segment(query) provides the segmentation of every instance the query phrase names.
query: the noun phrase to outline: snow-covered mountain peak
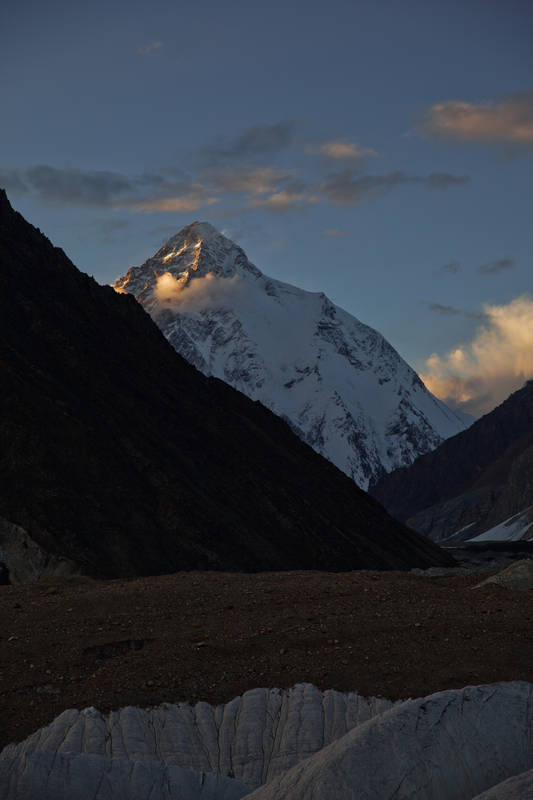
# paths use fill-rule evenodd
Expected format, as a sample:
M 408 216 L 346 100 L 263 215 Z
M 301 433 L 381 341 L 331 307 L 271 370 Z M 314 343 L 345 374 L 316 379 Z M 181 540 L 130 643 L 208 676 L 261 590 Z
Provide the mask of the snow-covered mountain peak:
M 173 262 L 181 253 L 186 253 L 198 260 L 201 253 L 209 252 L 228 252 L 238 247 L 208 222 L 195 222 L 187 226 L 171 237 L 155 255 L 154 258 L 161 258 L 165 264 Z
M 144 296 L 151 290 L 160 286 L 162 297 L 167 300 L 171 296 L 172 280 L 178 283 L 174 288 L 182 290 L 188 286 L 192 278 L 216 277 L 221 278 L 231 278 L 238 276 L 260 277 L 262 273 L 249 262 L 243 250 L 208 222 L 195 222 L 183 228 L 173 236 L 150 258 L 142 266 L 131 268 L 126 275 L 114 284 L 115 290 Z
M 177 233 L 151 258 L 116 282 L 116 291 L 133 293 L 154 319 L 175 349 L 204 373 L 222 379 L 287 420 L 298 436 L 352 477 L 363 489 L 387 471 L 410 464 L 417 456 L 436 447 L 442 440 L 464 429 L 468 424 L 433 396 L 383 336 L 330 301 L 323 293 L 312 293 L 264 275 L 247 258 L 243 250 L 207 223 L 194 223 Z

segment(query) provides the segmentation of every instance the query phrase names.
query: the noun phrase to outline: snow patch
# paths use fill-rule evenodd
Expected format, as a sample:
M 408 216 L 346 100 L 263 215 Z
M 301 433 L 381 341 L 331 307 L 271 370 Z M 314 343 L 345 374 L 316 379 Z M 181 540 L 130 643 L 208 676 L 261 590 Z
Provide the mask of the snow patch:
M 494 541 L 510 541 L 529 540 L 533 539 L 533 521 L 527 519 L 533 507 L 529 507 L 524 510 L 508 518 L 502 522 L 488 530 L 469 540 L 471 542 Z

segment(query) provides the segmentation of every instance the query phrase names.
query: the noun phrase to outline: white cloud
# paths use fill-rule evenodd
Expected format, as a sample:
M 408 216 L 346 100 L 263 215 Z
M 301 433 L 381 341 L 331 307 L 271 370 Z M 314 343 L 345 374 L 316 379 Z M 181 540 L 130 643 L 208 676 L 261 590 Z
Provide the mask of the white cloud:
M 207 171 L 202 176 L 212 183 L 222 192 L 235 193 L 247 192 L 254 195 L 263 194 L 274 191 L 280 183 L 287 180 L 289 176 L 284 172 L 272 167 L 251 167 L 247 166 L 221 170 Z
M 426 133 L 466 142 L 499 142 L 522 146 L 533 144 L 533 92 L 527 92 L 502 98 L 500 102 L 481 105 L 460 101 L 448 101 L 436 104 L 431 107 L 420 127 Z
M 204 205 L 212 205 L 220 201 L 219 199 L 211 194 L 206 188 L 199 184 L 192 184 L 189 191 L 180 196 L 173 196 L 147 199 L 123 204 L 123 207 L 127 207 L 134 211 L 140 211 L 148 213 L 161 212 L 192 212 Z M 118 203 L 116 207 L 121 207 Z
M 137 55 L 148 55 L 164 47 L 164 42 L 160 41 L 151 41 L 142 46 L 137 49 Z
M 327 229 L 323 231 L 323 235 L 329 238 L 355 237 L 358 234 L 340 229 Z
M 238 274 L 228 278 L 221 277 L 209 272 L 203 277 L 196 277 L 188 281 L 187 277 L 182 278 L 174 277 L 169 271 L 158 277 L 155 289 L 155 295 L 160 302 L 168 306 L 179 307 L 180 311 L 198 311 L 213 306 L 222 307 L 227 300 L 229 305 L 233 305 L 236 297 L 244 290 Z
M 369 156 L 376 156 L 377 154 L 373 149 L 360 147 L 357 143 L 344 140 L 331 140 L 319 146 L 316 150 L 322 155 L 334 160 L 360 160 Z
M 533 375 L 533 299 L 522 295 L 505 305 L 485 305 L 484 310 L 487 322 L 478 329 L 472 341 L 458 346 L 442 357 L 434 353 L 426 362 L 425 371 L 421 377 L 431 391 L 453 407 L 459 407 L 475 415 L 481 415 L 491 410 Z
M 272 212 L 282 213 L 294 209 L 302 209 L 319 202 L 319 197 L 294 188 L 289 187 L 272 194 L 264 199 L 251 200 L 251 206 L 263 208 Z

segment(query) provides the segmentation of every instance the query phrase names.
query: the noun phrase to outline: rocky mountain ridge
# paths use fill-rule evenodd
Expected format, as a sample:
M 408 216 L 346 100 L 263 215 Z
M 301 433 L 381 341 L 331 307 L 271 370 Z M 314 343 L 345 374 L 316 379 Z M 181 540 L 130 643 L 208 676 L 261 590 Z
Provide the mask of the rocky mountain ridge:
M 394 516 L 435 541 L 475 539 L 498 527 L 487 538 L 510 538 L 504 530 L 517 523 L 527 536 L 532 521 L 531 504 L 533 497 L 533 380 L 530 380 L 502 404 L 476 422 L 467 430 L 447 440 L 434 451 L 421 457 L 410 468 L 398 470 L 384 477 L 372 490 L 372 494 L 382 502 Z

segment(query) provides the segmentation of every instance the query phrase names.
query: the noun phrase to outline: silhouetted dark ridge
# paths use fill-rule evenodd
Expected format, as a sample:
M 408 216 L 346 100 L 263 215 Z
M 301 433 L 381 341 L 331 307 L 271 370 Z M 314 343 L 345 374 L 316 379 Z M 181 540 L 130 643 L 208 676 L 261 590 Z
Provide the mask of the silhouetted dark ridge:
M 359 489 L 346 476 L 300 441 L 282 420 L 222 382 L 204 377 L 176 353 L 133 297 L 119 294 L 79 272 L 64 254 L 14 211 L 3 192 L 0 198 L 0 356 L 2 375 L 0 430 L 0 545 L 15 580 L 72 568 L 98 576 L 125 576 L 171 572 L 182 569 L 263 570 L 307 568 L 339 570 L 358 568 L 402 568 L 447 562 L 443 552 L 390 518 L 379 504 Z
M 474 423 L 471 427 L 442 443 L 436 450 L 417 459 L 410 467 L 397 470 L 383 477 L 371 490 L 371 494 L 383 503 L 395 517 L 408 523 L 431 538 L 441 541 L 468 525 L 468 539 L 489 529 L 530 506 L 533 499 L 533 381 L 530 380 L 498 407 Z

